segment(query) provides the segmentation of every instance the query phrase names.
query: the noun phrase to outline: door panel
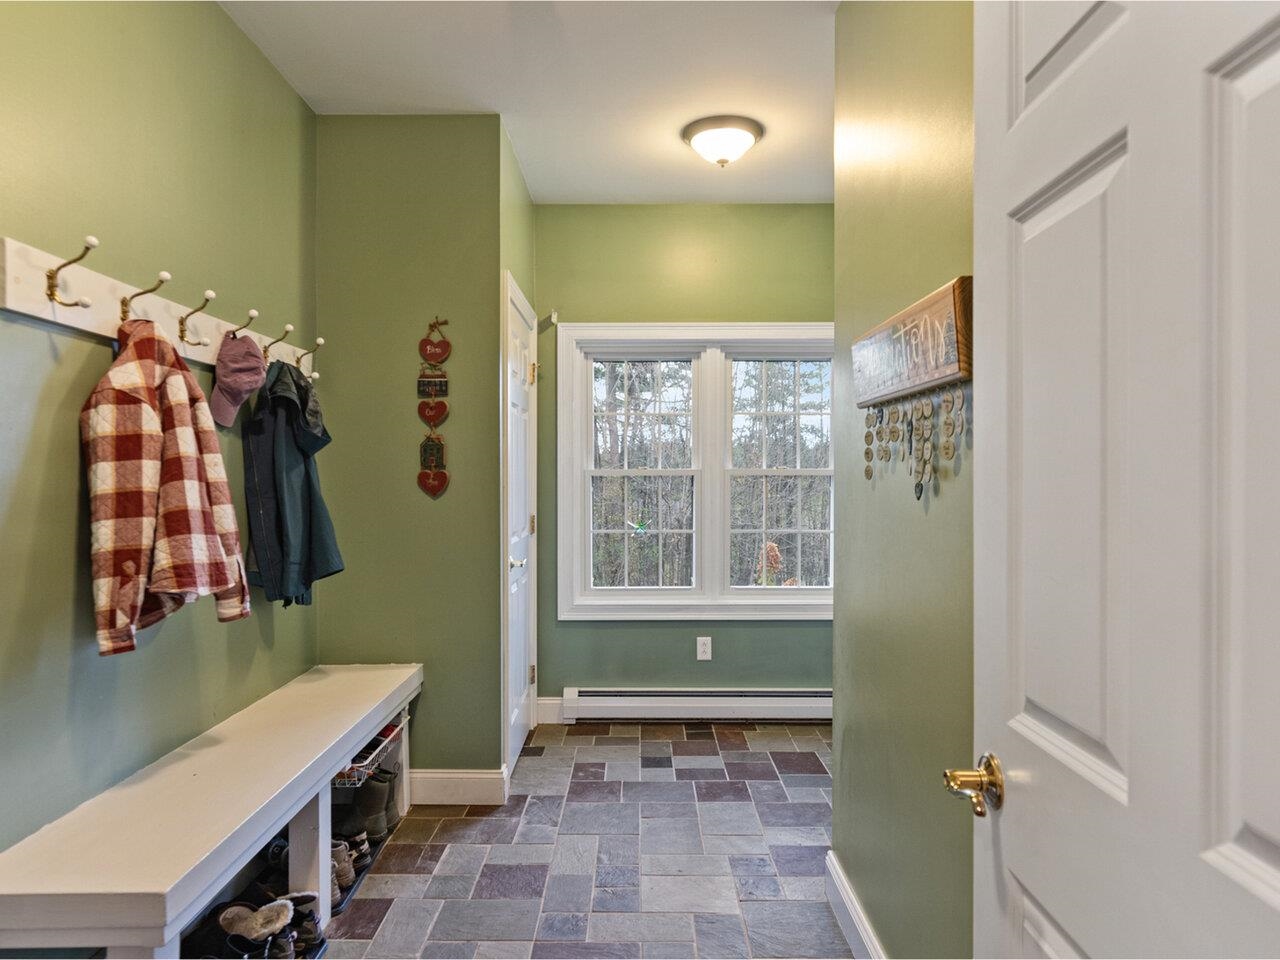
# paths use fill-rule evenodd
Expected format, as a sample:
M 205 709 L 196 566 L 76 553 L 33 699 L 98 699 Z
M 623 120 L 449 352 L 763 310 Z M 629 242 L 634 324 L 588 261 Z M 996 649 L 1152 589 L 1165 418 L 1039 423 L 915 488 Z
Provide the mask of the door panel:
M 1280 208 L 1280 3 L 1101 3 L 1088 4 L 978 4 L 975 9 L 975 412 L 983 428 L 975 433 L 975 755 L 992 749 L 1005 764 L 1004 808 L 975 823 L 975 952 L 982 956 L 1267 956 L 1280 944 L 1280 699 L 1274 693 L 1280 662 L 1280 513 L 1275 477 L 1280 474 L 1280 378 L 1272 369 L 1280 348 L 1280 262 L 1274 237 Z
M 1275 479 L 1280 468 L 1280 430 L 1273 415 L 1257 416 L 1257 411 L 1280 409 L 1280 384 L 1270 360 L 1280 355 L 1280 327 L 1275 320 L 1280 288 L 1275 233 L 1280 217 L 1280 180 L 1276 175 L 1275 145 L 1280 142 L 1280 27 L 1259 34 L 1215 70 L 1213 85 L 1217 109 L 1211 131 L 1222 177 L 1217 190 L 1219 254 L 1215 263 L 1220 313 L 1217 434 L 1220 441 L 1214 496 L 1217 505 L 1219 618 L 1209 639 L 1209 661 L 1217 665 L 1212 699 L 1217 730 L 1213 835 L 1216 843 L 1205 859 L 1253 893 L 1280 908 L 1280 770 L 1274 762 L 1280 713 L 1275 681 L 1280 675 L 1280 652 L 1276 624 L 1280 622 L 1280 599 L 1275 571 L 1280 568 L 1280 513 L 1275 504 Z
M 1054 0 L 1017 5 L 1010 13 L 1010 37 L 1013 49 L 1011 87 L 1015 91 L 1013 118 L 1072 70 L 1124 15 L 1125 5 L 1111 0 Z
M 1065 931 L 1031 894 L 1019 885 L 1015 888 L 1018 898 L 1014 906 L 1019 918 L 1019 956 L 1049 960 L 1066 960 L 1070 958 L 1082 958 L 1086 956 Z
M 1127 777 L 1123 769 L 1127 705 L 1125 626 L 1116 622 L 1107 583 L 1110 567 L 1124 568 L 1120 538 L 1106 529 L 1107 516 L 1123 516 L 1123 478 L 1115 476 L 1112 438 L 1123 434 L 1124 386 L 1114 371 L 1123 369 L 1122 310 L 1126 269 L 1117 252 L 1125 250 L 1124 216 L 1127 181 L 1125 140 L 1116 138 L 1038 190 L 1010 216 L 1014 239 L 1015 315 L 1024 318 L 1018 329 L 1017 368 L 1010 372 L 1021 400 L 1012 410 L 1018 436 L 1009 459 L 1019 481 L 1015 509 L 1023 522 L 1009 572 L 1017 586 L 1012 637 L 1021 694 L 1011 725 L 1120 802 L 1127 799 Z M 1072 451 L 1073 470 L 1061 470 L 1060 453 Z

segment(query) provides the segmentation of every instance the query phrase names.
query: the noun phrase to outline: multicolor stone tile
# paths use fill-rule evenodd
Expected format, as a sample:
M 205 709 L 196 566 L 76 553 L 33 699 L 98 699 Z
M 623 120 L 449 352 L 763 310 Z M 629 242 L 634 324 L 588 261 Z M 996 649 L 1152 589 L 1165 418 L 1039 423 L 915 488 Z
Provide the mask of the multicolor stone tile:
M 824 893 L 825 859 L 829 844 L 831 731 L 828 725 L 737 722 L 592 723 L 541 726 L 532 732 L 512 774 L 512 796 L 502 805 L 417 805 L 383 848 L 359 895 L 329 927 L 331 957 L 591 958 L 850 957 Z

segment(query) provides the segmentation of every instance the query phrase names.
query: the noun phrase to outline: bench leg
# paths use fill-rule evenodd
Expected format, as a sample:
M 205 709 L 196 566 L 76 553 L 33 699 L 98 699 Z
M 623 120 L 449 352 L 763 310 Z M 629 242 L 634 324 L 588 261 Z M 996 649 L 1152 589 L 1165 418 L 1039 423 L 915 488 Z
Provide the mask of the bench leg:
M 328 926 L 331 908 L 331 792 L 327 784 L 290 821 L 288 832 L 289 848 L 289 888 L 294 892 L 310 890 L 318 892 L 321 929 Z
M 133 960 L 140 958 L 178 958 L 180 949 L 180 937 L 177 936 L 159 947 L 153 946 L 140 947 L 110 946 L 106 948 L 106 957 L 110 960 L 117 958 L 129 958 Z
M 406 725 L 401 735 L 400 742 L 397 750 L 400 767 L 400 774 L 397 779 L 397 803 L 401 817 L 407 814 L 411 804 L 410 761 L 410 743 L 409 738 L 411 723 Z

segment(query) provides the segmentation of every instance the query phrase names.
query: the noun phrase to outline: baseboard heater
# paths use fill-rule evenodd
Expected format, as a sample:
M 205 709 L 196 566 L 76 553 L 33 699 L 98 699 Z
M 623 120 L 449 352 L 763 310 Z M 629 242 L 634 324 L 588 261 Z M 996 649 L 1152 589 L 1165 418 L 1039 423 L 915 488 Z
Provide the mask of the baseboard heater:
M 832 717 L 832 691 L 828 688 L 569 688 L 564 688 L 561 709 L 563 721 L 570 724 L 580 719 L 677 719 L 683 720 L 756 719 L 828 720 Z

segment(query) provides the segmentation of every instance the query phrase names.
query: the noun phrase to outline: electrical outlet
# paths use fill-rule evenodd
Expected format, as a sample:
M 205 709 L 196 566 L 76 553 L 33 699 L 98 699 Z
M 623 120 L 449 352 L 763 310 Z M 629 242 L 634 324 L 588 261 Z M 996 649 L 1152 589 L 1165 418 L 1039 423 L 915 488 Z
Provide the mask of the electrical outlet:
M 696 638 L 696 650 L 697 660 L 702 661 L 710 661 L 712 658 L 712 638 L 708 636 L 701 636 Z

